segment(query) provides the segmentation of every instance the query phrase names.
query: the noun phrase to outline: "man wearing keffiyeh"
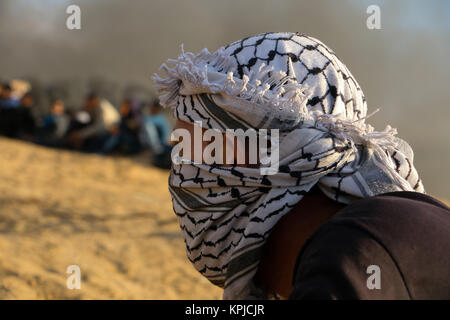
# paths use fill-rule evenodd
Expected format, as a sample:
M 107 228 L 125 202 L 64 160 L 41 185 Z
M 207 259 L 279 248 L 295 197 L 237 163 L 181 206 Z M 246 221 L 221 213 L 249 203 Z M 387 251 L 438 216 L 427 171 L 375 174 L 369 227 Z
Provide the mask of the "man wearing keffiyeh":
M 174 210 L 178 217 L 186 245 L 188 258 L 199 272 L 214 284 L 224 288 L 223 299 L 268 298 L 271 291 L 284 291 L 269 284 L 271 280 L 284 278 L 276 273 L 284 269 L 273 264 L 289 264 L 279 255 L 267 253 L 268 248 L 282 253 L 284 247 L 274 247 L 271 234 L 283 234 L 290 241 L 301 244 L 302 253 L 294 266 L 298 269 L 288 271 L 296 275 L 293 286 L 296 297 L 357 298 L 374 298 L 368 293 L 336 289 L 331 280 L 326 284 L 312 285 L 328 291 L 325 295 L 314 293 L 309 297 L 311 280 L 305 270 L 318 270 L 312 264 L 315 259 L 305 259 L 310 251 L 326 242 L 316 233 L 305 248 L 305 240 L 296 235 L 298 230 L 279 222 L 294 216 L 299 220 L 302 215 L 295 212 L 301 211 L 317 217 L 326 216 L 313 231 L 322 224 L 329 225 L 362 201 L 381 201 L 380 208 L 391 194 L 413 195 L 428 199 L 413 163 L 413 151 L 406 142 L 395 136 L 396 130 L 389 126 L 383 131 L 376 131 L 365 121 L 368 117 L 366 100 L 360 87 L 347 68 L 331 50 L 317 39 L 297 33 L 266 33 L 240 40 L 211 53 L 206 48 L 196 55 L 184 52 L 175 60 L 168 61 L 173 66 L 161 65 L 166 77 L 154 76 L 161 95 L 161 105 L 173 107 L 175 118 L 186 128 L 198 122 L 205 129 L 216 129 L 223 133 L 228 129 L 279 129 L 279 170 L 274 174 L 261 174 L 260 168 L 249 166 L 210 164 L 190 162 L 173 163 L 169 183 Z M 366 287 L 364 264 L 377 264 L 377 261 L 358 261 L 353 264 L 356 274 L 360 274 L 358 280 L 352 279 L 352 288 Z M 342 267 L 343 255 L 333 260 L 325 252 L 322 261 L 335 261 L 335 271 Z M 346 231 L 346 237 L 336 235 L 335 245 L 353 233 Z M 332 201 L 333 215 L 326 208 L 325 201 Z M 380 209 L 381 214 L 388 216 L 395 222 L 396 216 Z M 338 248 L 351 248 L 350 243 L 344 242 Z M 311 201 L 313 195 L 319 194 L 319 201 Z M 392 211 L 403 212 L 408 211 L 407 207 Z M 384 297 L 394 292 L 388 290 Z M 363 208 L 373 206 L 369 202 Z M 285 296 L 290 292 L 280 292 Z

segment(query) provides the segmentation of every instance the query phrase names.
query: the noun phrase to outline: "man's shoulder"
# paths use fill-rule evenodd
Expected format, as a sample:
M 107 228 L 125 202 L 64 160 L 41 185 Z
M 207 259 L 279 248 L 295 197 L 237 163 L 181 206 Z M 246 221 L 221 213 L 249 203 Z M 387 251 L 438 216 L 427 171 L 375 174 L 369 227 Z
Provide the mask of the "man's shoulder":
M 343 209 L 326 223 L 304 244 L 296 262 L 294 280 L 297 284 L 297 297 L 302 292 L 308 292 L 311 286 L 326 288 L 323 294 L 332 292 L 335 297 L 360 298 L 421 298 L 445 296 L 446 284 L 450 278 L 448 267 L 450 260 L 450 210 L 446 205 L 428 195 L 402 192 L 381 195 L 356 201 Z M 380 296 L 367 293 L 364 280 L 367 276 L 366 269 L 370 265 L 377 265 L 382 269 L 385 281 L 384 290 L 379 292 Z
M 320 228 L 325 232 L 334 229 L 338 226 L 354 229 L 357 229 L 367 236 L 373 238 L 389 247 L 396 247 L 401 246 L 406 243 L 417 243 L 421 241 L 428 243 L 435 240 L 440 242 L 445 241 L 450 242 L 450 208 L 438 200 L 428 195 L 415 192 L 405 192 L 392 192 L 356 201 L 341 210 Z
M 342 224 L 352 221 L 365 221 L 369 219 L 375 219 L 381 223 L 384 221 L 390 223 L 397 219 L 420 220 L 431 220 L 434 215 L 441 215 L 450 219 L 450 209 L 447 205 L 433 197 L 422 193 L 406 191 L 392 192 L 362 199 L 355 201 L 339 211 L 329 222 Z
M 427 195 L 411 192 L 394 192 L 356 201 L 343 209 L 326 223 L 322 225 L 303 247 L 297 259 L 296 269 L 301 270 L 298 274 L 299 278 L 308 278 L 312 273 L 327 267 L 327 273 L 334 274 L 340 281 L 347 282 L 347 290 L 356 290 L 355 296 L 360 297 L 365 288 L 359 282 L 366 276 L 365 269 L 368 265 L 378 265 L 383 271 L 385 279 L 389 280 L 389 294 L 383 293 L 383 297 L 403 297 L 404 290 L 408 291 L 407 296 L 415 298 L 444 297 L 448 287 L 450 255 L 450 210 L 445 204 Z M 336 278 L 331 276 L 327 281 L 335 284 Z M 323 277 L 323 272 L 319 275 Z

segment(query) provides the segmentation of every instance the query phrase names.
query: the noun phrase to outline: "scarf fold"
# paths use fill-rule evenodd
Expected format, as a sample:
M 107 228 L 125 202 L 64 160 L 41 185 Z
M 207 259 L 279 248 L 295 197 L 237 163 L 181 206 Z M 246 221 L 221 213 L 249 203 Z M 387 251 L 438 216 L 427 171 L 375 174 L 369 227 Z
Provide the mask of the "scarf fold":
M 224 132 L 228 129 L 279 129 L 279 171 L 271 175 L 262 175 L 258 168 L 187 163 L 173 164 L 169 180 L 169 188 L 173 201 L 173 208 L 178 218 L 185 240 L 188 258 L 198 271 L 213 283 L 224 288 L 223 299 L 236 299 L 263 296 L 252 282 L 258 266 L 263 247 L 271 231 L 281 217 L 292 209 L 316 183 L 325 195 L 338 202 L 348 204 L 355 200 L 387 192 L 404 190 L 425 192 L 417 172 L 413 165 L 413 151 L 406 142 L 395 136 L 396 130 L 389 126 L 383 131 L 377 131 L 364 121 L 368 118 L 366 101 L 361 89 L 349 71 L 331 50 L 318 40 L 305 35 L 289 33 L 267 33 L 243 39 L 221 48 L 212 55 L 206 48 L 196 55 L 183 52 L 177 60 L 169 60 L 173 67 L 163 64 L 161 68 L 167 77 L 153 76 L 160 92 L 162 105 L 173 107 L 175 118 L 191 123 L 200 121 L 203 128 L 217 129 Z

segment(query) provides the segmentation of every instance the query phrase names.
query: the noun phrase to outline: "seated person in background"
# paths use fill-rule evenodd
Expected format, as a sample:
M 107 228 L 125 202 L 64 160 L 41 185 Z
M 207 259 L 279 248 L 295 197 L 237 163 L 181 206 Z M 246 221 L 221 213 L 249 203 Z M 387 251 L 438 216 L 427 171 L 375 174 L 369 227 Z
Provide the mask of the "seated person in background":
M 129 154 L 134 154 L 139 152 L 141 147 L 140 142 L 138 136 L 140 125 L 135 114 L 136 110 L 132 108 L 132 103 L 133 103 L 131 99 L 125 99 L 120 108 L 120 114 L 121 118 L 120 123 L 115 130 L 112 130 L 111 135 L 104 145 L 102 149 L 103 153 L 109 153 L 116 149 L 118 149 L 122 152 Z
M 53 99 L 50 108 L 50 113 L 44 116 L 41 123 L 36 140 L 37 143 L 49 146 L 58 147 L 64 147 L 64 137 L 69 128 L 70 120 L 69 116 L 66 114 L 65 109 L 64 101 L 60 99 Z
M 0 134 L 11 138 L 16 137 L 18 132 L 17 123 L 18 114 L 16 110 L 20 106 L 20 101 L 12 97 L 12 90 L 9 84 L 3 84 L 2 89 L 0 93 Z
M 105 99 L 101 99 L 97 94 L 91 92 L 86 99 L 83 110 L 89 114 L 90 122 L 78 129 L 73 130 L 69 133 L 67 138 L 70 147 L 88 152 L 101 152 L 104 144 L 116 127 L 120 120 L 120 116 L 118 112 L 110 102 Z
M 62 138 L 65 134 L 68 128 L 69 122 L 69 118 L 65 111 L 65 106 L 64 102 L 60 99 L 53 99 L 50 109 L 50 113 L 43 117 L 43 129 L 47 131 L 51 134 L 57 138 Z
M 0 107 L 0 130 L 1 134 L 11 138 L 24 138 L 29 139 L 33 133 L 35 128 L 34 119 L 31 112 L 31 108 L 34 104 L 34 100 L 31 93 L 27 93 L 19 100 L 11 98 L 11 89 L 8 85 L 4 85 L 2 92 L 2 99 L 0 103 L 2 107 Z
M 18 108 L 20 105 L 20 100 L 17 99 L 12 96 L 12 89 L 10 85 L 8 84 L 3 84 L 0 96 L 0 109 L 11 109 Z
M 34 104 L 34 98 L 31 92 L 27 92 L 20 100 L 20 105 L 17 109 L 17 128 L 18 132 L 17 136 L 22 139 L 31 140 L 36 130 L 36 125 L 34 117 L 32 112 Z
M 171 127 L 166 117 L 162 112 L 162 108 L 160 105 L 158 100 L 154 100 L 150 106 L 149 114 L 145 115 L 143 120 L 145 135 L 146 133 L 146 139 L 152 153 L 152 164 L 161 168 L 170 168 L 171 161 L 170 156 L 172 147 L 168 143 L 168 139 L 171 131 Z

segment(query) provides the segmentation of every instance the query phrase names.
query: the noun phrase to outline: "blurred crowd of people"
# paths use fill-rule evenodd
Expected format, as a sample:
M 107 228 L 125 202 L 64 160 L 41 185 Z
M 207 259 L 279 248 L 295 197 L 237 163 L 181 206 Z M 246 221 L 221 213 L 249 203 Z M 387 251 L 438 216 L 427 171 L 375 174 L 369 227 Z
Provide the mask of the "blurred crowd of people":
M 136 154 L 145 149 L 150 149 L 152 164 L 161 168 L 169 168 L 171 147 L 168 142 L 171 129 L 170 124 L 163 112 L 158 100 L 145 103 L 131 98 L 125 98 L 117 109 L 106 99 L 95 92 L 91 92 L 85 97 L 83 105 L 76 112 L 66 110 L 64 99 L 55 98 L 51 100 L 49 108 L 44 115 L 37 117 L 32 113 L 35 102 L 34 96 L 31 91 L 19 95 L 13 91 L 9 83 L 2 83 L 0 87 L 0 135 L 29 141 L 46 146 L 102 154 L 120 153 L 129 155 Z

